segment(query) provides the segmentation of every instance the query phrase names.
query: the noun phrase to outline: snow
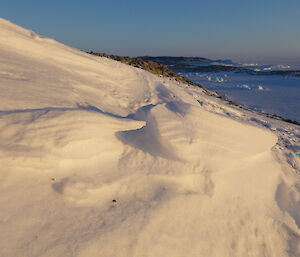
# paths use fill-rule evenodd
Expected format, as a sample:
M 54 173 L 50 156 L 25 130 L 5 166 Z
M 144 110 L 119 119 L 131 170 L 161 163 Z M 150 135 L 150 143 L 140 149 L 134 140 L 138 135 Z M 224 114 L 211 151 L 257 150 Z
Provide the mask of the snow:
M 59 257 L 153 256 L 191 257 L 196 256 L 221 257 L 244 256 L 261 257 L 266 256 L 283 257 L 300 255 L 300 193 L 299 171 L 300 135 L 299 126 L 268 118 L 260 114 L 243 110 L 204 94 L 202 89 L 150 74 L 142 70 L 104 58 L 95 57 L 66 46 L 1 19 L 0 24 L 0 197 L 0 256 L 11 257 Z

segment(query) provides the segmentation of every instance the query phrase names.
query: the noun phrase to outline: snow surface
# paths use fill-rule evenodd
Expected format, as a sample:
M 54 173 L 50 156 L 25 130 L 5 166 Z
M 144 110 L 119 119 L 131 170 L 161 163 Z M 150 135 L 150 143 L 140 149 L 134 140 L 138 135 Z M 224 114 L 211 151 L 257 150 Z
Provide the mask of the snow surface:
M 245 111 L 204 94 L 202 89 L 165 78 L 158 77 L 139 69 L 104 58 L 93 56 L 68 47 L 1 19 L 0 24 L 0 180 L 0 256 L 11 257 L 21 256 L 26 257 L 128 257 L 191 257 L 195 256 L 218 257 L 267 257 L 300 256 L 300 183 L 299 178 L 300 130 L 298 126 L 265 117 L 259 113 Z

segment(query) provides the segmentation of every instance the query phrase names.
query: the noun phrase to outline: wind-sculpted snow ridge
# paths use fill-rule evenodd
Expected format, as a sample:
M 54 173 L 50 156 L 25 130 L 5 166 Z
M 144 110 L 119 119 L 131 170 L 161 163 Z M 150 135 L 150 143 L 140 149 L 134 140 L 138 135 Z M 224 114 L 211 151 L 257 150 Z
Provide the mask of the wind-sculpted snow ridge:
M 158 77 L 141 70 L 104 58 L 95 57 L 65 46 L 53 40 L 44 38 L 4 20 L 0 20 L 0 203 L 0 256 L 11 257 L 109 257 L 158 257 L 162 256 L 183 257 L 235 257 L 277 257 L 300 256 L 300 218 L 299 148 L 300 127 L 231 106 L 218 99 L 205 95 L 200 88 L 189 86 L 169 79 Z

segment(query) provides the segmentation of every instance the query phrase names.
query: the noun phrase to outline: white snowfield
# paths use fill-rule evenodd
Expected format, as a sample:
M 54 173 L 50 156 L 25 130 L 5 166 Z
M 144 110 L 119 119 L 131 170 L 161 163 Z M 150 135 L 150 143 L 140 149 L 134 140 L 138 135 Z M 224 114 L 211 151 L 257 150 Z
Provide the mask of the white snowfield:
M 203 93 L 203 89 L 182 84 L 168 78 L 161 78 L 142 70 L 104 58 L 89 55 L 0 19 L 0 256 L 7 257 L 205 257 L 300 257 L 300 231 L 299 126 L 270 119 L 256 113 L 242 110 Z

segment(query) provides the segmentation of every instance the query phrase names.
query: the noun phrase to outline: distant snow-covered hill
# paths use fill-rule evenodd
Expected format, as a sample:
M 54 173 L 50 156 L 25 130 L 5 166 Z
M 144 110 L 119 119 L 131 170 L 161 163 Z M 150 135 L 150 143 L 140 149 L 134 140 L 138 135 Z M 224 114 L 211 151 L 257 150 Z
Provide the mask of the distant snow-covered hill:
M 231 106 L 221 100 L 205 94 L 203 89 L 151 74 L 143 70 L 105 58 L 90 55 L 64 45 L 1 19 L 0 24 L 0 235 L 0 256 L 11 257 L 92 257 L 151 256 L 194 257 L 270 256 L 278 257 L 299 256 L 300 218 L 300 190 L 299 171 L 300 131 L 299 126 L 268 118 L 256 113 Z

